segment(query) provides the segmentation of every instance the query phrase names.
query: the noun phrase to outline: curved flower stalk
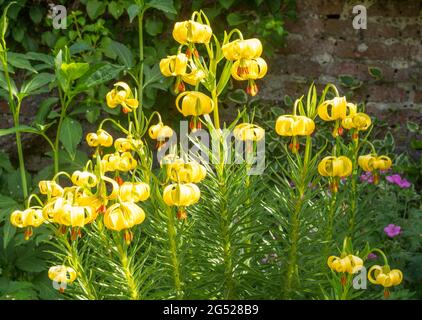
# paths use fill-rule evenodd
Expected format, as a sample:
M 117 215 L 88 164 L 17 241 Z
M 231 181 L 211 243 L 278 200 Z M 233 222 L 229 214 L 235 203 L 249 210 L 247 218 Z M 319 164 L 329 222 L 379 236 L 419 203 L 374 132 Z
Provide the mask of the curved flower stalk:
M 383 266 L 378 265 L 374 265 L 369 268 L 367 276 L 369 281 L 373 284 L 380 285 L 384 287 L 384 291 L 383 296 L 387 299 L 390 295 L 390 289 L 391 287 L 400 285 L 402 282 L 404 277 L 402 271 L 398 269 L 391 269 L 388 263 L 387 257 L 382 250 L 375 248 L 370 252 L 376 252 L 380 253 L 383 258 L 384 262 Z

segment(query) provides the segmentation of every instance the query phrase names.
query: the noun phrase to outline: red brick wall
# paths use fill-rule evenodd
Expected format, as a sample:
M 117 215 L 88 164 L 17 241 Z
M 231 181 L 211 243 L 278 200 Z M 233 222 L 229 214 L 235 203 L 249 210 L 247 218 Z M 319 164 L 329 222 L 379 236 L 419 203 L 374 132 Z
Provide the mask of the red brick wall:
M 359 1 L 329 0 L 297 0 L 298 20 L 286 22 L 285 28 L 289 33 L 285 44 L 269 62 L 269 73 L 263 82 L 262 96 L 268 100 L 282 101 L 287 94 L 296 99 L 305 93 L 310 83 L 314 81 L 321 86 L 333 81 L 344 94 L 351 91 L 341 86 L 338 80 L 340 74 L 349 74 L 363 82 L 362 86 L 353 92 L 353 100 L 357 102 L 365 102 L 369 112 L 387 114 L 384 110 L 396 110 L 405 119 L 409 115 L 418 116 L 422 110 L 422 0 L 366 0 Z M 367 11 L 367 29 L 355 30 L 352 25 L 353 18 L 352 7 L 358 4 L 366 5 Z M 381 80 L 376 80 L 368 73 L 368 67 L 379 67 L 384 75 Z

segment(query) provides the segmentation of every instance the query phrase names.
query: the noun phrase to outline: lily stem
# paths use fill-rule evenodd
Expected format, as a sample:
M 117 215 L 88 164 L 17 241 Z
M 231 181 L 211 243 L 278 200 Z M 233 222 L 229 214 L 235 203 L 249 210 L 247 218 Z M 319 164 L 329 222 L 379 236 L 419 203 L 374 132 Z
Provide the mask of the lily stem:
M 18 155 L 19 167 L 21 179 L 22 189 L 22 194 L 25 201 L 28 196 L 28 189 L 26 175 L 25 165 L 22 145 L 21 134 L 19 130 L 20 120 L 20 111 L 21 101 L 22 100 L 18 99 L 18 103 L 16 106 L 13 95 L 11 81 L 8 69 L 7 55 L 6 54 L 1 58 L 2 62 L 5 78 L 8 88 L 9 100 L 8 98 L 9 107 L 13 115 L 14 125 L 16 129 L 16 133 L 15 133 Z
M 355 227 L 355 223 L 357 211 L 357 173 L 358 167 L 357 163 L 358 143 L 358 138 L 354 139 L 353 140 L 353 157 L 352 162 L 353 166 L 352 179 L 351 183 L 352 187 L 351 194 L 351 217 L 349 221 L 349 235 L 351 239 L 353 239 Z
M 224 272 L 224 286 L 225 284 L 224 298 L 229 300 L 234 298 L 233 264 L 232 251 L 232 246 L 230 236 L 230 229 L 229 225 L 230 223 L 229 218 L 228 203 L 227 194 L 228 196 L 227 187 L 223 174 L 224 166 L 222 166 L 222 170 L 218 173 L 219 175 L 219 187 L 221 191 L 220 206 L 220 227 L 223 243 L 223 250 Z
M 141 121 L 142 117 L 143 107 L 143 74 L 144 54 L 143 31 L 143 21 L 145 10 L 146 9 L 142 9 L 138 16 L 138 26 L 139 54 L 139 58 L 140 66 L 139 64 L 138 86 L 138 98 L 139 102 L 138 111 L 138 121 Z M 138 131 L 139 129 L 139 123 L 136 124 Z
M 181 276 L 180 267 L 180 263 L 177 252 L 176 229 L 174 221 L 175 217 L 174 218 L 173 210 L 168 206 L 166 211 L 167 215 L 167 228 L 169 243 L 169 247 L 171 259 L 171 263 L 173 268 L 173 278 L 174 286 L 176 293 L 176 299 L 182 299 L 184 294 L 183 295 Z

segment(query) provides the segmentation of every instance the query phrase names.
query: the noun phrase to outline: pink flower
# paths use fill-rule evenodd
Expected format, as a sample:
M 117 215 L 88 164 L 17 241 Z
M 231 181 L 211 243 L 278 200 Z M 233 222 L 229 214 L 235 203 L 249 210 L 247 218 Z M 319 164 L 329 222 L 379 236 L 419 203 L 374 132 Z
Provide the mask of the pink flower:
M 360 177 L 361 182 L 366 182 L 372 184 L 374 182 L 374 178 L 371 172 L 367 171 L 363 173 Z
M 393 238 L 400 234 L 401 232 L 401 227 L 393 224 L 389 224 L 388 226 L 384 228 L 384 232 L 386 233 L 388 237 Z
M 369 253 L 367 257 L 368 260 L 373 260 L 378 258 L 378 256 L 377 255 L 373 253 Z
M 398 174 L 394 174 L 389 176 L 388 177 L 387 175 L 386 180 L 397 185 L 401 188 L 408 188 L 412 185 L 411 184 L 407 179 L 403 178 Z

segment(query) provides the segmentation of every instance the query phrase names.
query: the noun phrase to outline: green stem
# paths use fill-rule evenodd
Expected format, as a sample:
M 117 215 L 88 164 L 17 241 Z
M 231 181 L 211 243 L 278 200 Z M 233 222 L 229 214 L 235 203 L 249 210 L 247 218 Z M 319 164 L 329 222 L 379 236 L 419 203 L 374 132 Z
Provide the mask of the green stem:
M 290 237 L 291 241 L 290 248 L 288 256 L 288 266 L 285 279 L 284 298 L 288 300 L 291 296 L 292 291 L 294 287 L 294 277 L 295 271 L 297 267 L 297 250 L 299 235 L 299 225 L 300 227 L 299 215 L 302 208 L 303 203 L 302 199 L 303 197 L 303 193 L 301 190 L 297 199 L 294 210 L 291 216 L 291 222 L 290 220 L 291 228 L 291 233 Z
M 173 210 L 168 206 L 166 211 L 167 215 L 167 228 L 169 244 L 169 248 L 171 257 L 171 261 L 173 269 L 173 277 L 174 285 L 176 293 L 176 299 L 182 299 L 183 297 L 182 283 L 181 279 L 180 264 L 177 253 L 176 230 L 174 221 L 174 217 Z
M 67 239 L 65 234 L 63 237 L 65 246 L 66 246 L 68 253 L 68 257 L 72 268 L 76 271 L 78 283 L 79 283 L 86 296 L 90 300 L 97 300 L 97 295 L 92 283 L 88 278 L 83 267 L 81 260 L 78 253 L 76 241 L 70 244 Z
M 337 194 L 336 192 L 331 192 L 331 201 L 330 201 L 328 217 L 327 226 L 325 237 L 325 244 L 324 248 L 323 259 L 326 259 L 329 254 L 331 246 L 331 242 L 333 237 L 334 218 L 336 206 Z
M 120 262 L 123 269 L 126 280 L 130 294 L 131 300 L 139 300 L 139 293 L 136 285 L 136 281 L 134 280 L 133 271 L 129 263 L 127 255 L 127 250 L 123 246 L 120 241 L 122 239 L 118 239 L 116 242 L 118 249 Z
M 138 25 L 139 47 L 139 59 L 140 63 L 139 67 L 138 86 L 138 97 L 139 101 L 138 114 L 138 120 L 141 120 L 142 116 L 143 100 L 143 72 L 144 54 L 144 50 L 143 45 L 144 47 L 143 38 L 143 19 L 145 11 L 145 9 L 144 9 L 139 13 L 138 18 Z M 139 122 L 135 125 L 137 126 L 137 130 L 139 131 Z
M 70 97 L 66 100 L 67 97 L 65 93 L 63 98 L 62 95 L 59 91 L 60 96 L 61 106 L 61 111 L 58 124 L 57 129 L 55 140 L 53 153 L 54 155 L 54 170 L 56 175 L 59 171 L 59 146 L 61 130 L 64 118 L 65 118 L 66 114 L 67 108 L 72 98 Z
M 358 143 L 358 139 L 354 139 L 353 142 L 353 157 L 352 162 L 353 168 L 352 179 L 351 184 L 352 182 L 351 199 L 351 217 L 349 223 L 349 235 L 352 240 L 353 238 L 355 226 L 355 223 L 357 211 L 357 170 L 358 168 L 357 163 Z
M 2 62 L 4 71 L 5 79 L 8 87 L 9 101 L 9 107 L 13 115 L 14 124 L 15 128 L 18 128 L 20 124 L 19 118 L 20 114 L 20 109 L 21 101 L 22 100 L 18 99 L 18 104 L 16 107 L 13 95 L 12 90 L 11 82 L 8 69 L 7 56 L 6 54 L 2 58 Z M 22 192 L 24 200 L 28 197 L 28 188 L 27 184 L 26 175 L 25 165 L 22 146 L 21 133 L 17 130 L 15 134 L 18 154 L 19 167 L 21 179 L 22 188 Z
M 218 96 L 216 90 L 216 86 L 215 88 L 212 92 L 212 100 L 214 104 L 213 114 L 214 120 L 214 126 L 216 129 L 220 129 L 220 123 L 218 105 Z
M 227 187 L 223 175 L 223 171 L 219 171 L 219 183 L 222 196 L 220 203 L 220 211 L 221 217 L 220 222 L 220 226 L 222 234 L 223 244 L 223 258 L 225 270 L 224 271 L 224 283 L 225 287 L 224 298 L 229 300 L 234 298 L 233 266 L 232 249 L 229 224 L 230 224 L 229 218 L 227 193 Z
M 23 152 L 22 144 L 21 139 L 21 135 L 19 131 L 16 131 L 16 141 L 18 153 L 19 165 L 22 187 L 22 191 L 24 200 L 27 199 L 28 195 L 28 188 L 27 183 L 25 166 Z M 16 118 L 14 121 L 14 125 L 15 127 L 19 127 L 19 121 L 18 117 L 19 115 L 18 114 Z

